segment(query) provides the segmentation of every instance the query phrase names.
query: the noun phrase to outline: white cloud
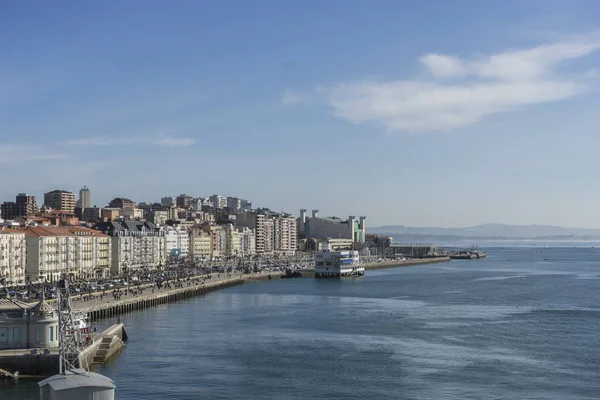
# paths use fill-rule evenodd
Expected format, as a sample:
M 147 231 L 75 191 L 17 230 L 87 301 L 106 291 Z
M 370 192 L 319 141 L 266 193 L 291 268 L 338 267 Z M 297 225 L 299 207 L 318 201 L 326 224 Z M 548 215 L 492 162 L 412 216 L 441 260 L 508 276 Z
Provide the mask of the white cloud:
M 336 116 L 347 119 L 355 123 L 374 122 L 382 125 L 390 131 L 423 131 L 444 130 L 468 126 L 495 114 L 514 110 L 533 105 L 564 100 L 585 92 L 587 88 L 585 79 L 591 79 L 594 75 L 586 72 L 577 75 L 561 73 L 558 68 L 563 63 L 586 56 L 600 49 L 600 35 L 592 34 L 575 40 L 516 51 L 511 51 L 468 59 L 463 59 L 453 56 L 437 54 L 427 54 L 419 59 L 426 72 L 425 77 L 411 80 L 381 81 L 366 81 L 341 83 L 325 91 Z
M 295 91 L 291 89 L 287 89 L 283 94 L 281 100 L 281 104 L 286 105 L 291 105 L 296 104 L 302 101 L 302 99 L 300 95 Z
M 18 144 L 0 144 L 0 163 L 5 162 L 12 162 L 22 160 L 56 160 L 70 158 L 71 154 L 62 153 L 53 151 L 53 150 L 40 145 Z
M 168 147 L 172 147 L 189 146 L 195 143 L 195 139 L 191 138 L 181 137 L 176 137 L 168 135 L 161 135 L 152 141 L 155 145 Z
M 195 139 L 184 137 L 178 137 L 166 134 L 160 134 L 160 135 L 148 137 L 138 136 L 119 137 L 111 136 L 101 136 L 67 140 L 61 144 L 67 146 L 136 146 L 149 144 L 164 147 L 176 147 L 189 146 L 195 143 Z

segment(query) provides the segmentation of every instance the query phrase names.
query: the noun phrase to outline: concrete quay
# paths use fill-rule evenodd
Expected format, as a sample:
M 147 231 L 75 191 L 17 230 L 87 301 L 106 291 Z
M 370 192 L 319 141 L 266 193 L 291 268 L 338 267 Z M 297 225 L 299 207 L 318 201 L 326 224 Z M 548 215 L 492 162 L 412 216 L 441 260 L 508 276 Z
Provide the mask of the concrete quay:
M 128 290 L 128 294 L 115 299 L 107 292 L 105 296 L 100 296 L 100 292 L 94 293 L 90 299 L 85 301 L 79 300 L 74 303 L 74 308 L 79 311 L 87 313 L 91 321 L 118 316 L 122 314 L 171 302 L 177 301 L 248 282 L 266 280 L 270 276 L 274 278 L 281 276 L 281 272 L 242 274 L 220 274 L 221 276 L 213 274 L 211 279 L 206 279 L 203 284 L 198 281 L 207 277 L 205 275 L 193 277 L 188 280 L 181 280 L 182 287 L 169 289 L 165 288 L 160 289 L 152 288 L 152 284 L 140 285 L 140 288 L 144 289 L 144 293 L 136 295 L 132 294 L 132 290 Z M 122 292 L 126 290 L 121 287 Z
M 413 259 L 401 260 L 389 260 L 378 262 L 371 262 L 362 264 L 365 268 L 367 270 L 383 269 L 388 268 L 405 267 L 419 265 L 423 265 L 427 264 L 448 262 L 451 261 L 450 257 L 438 257 L 434 258 Z
M 18 378 L 39 377 L 44 377 L 53 375 L 59 373 L 59 357 L 57 349 L 15 349 L 13 350 L 4 350 L 0 351 L 0 368 L 12 375 L 18 371 Z M 127 339 L 127 334 L 123 324 L 114 324 L 103 332 L 92 334 L 90 343 L 83 348 L 78 358 L 78 364 L 81 368 L 87 362 L 88 365 L 103 363 L 125 345 L 124 343 Z

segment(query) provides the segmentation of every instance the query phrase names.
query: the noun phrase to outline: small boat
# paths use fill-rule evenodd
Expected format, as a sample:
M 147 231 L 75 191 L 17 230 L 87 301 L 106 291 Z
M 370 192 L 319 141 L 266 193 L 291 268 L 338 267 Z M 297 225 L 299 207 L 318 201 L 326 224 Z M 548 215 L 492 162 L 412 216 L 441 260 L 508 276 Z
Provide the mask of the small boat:
M 89 318 L 87 313 L 77 312 L 75 312 L 74 319 L 73 323 L 74 321 L 75 328 L 79 330 L 82 334 L 86 334 L 91 333 L 92 328 L 89 322 Z

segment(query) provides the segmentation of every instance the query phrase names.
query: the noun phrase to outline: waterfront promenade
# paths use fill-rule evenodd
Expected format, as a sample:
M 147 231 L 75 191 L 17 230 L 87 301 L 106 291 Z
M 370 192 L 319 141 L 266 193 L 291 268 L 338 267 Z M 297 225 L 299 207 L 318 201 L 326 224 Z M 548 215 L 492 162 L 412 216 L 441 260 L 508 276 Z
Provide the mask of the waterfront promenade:
M 202 294 L 243 283 L 268 279 L 269 275 L 276 280 L 285 273 L 279 271 L 245 274 L 238 271 L 228 273 L 218 273 L 206 274 L 167 281 L 160 286 L 150 283 L 96 292 L 73 296 L 73 306 L 78 311 L 88 313 L 92 320 L 118 316 L 124 313 L 139 309 L 146 308 Z M 404 260 L 387 260 L 363 264 L 367 270 L 413 266 L 451 261 L 448 257 L 439 257 L 441 258 Z M 313 276 L 309 273 L 303 276 Z M 303 270 L 307 273 L 311 270 Z
M 117 316 L 127 312 L 150 307 L 202 294 L 243 283 L 268 279 L 269 275 L 273 278 L 279 278 L 283 273 L 279 271 L 245 274 L 239 272 L 202 275 L 164 282 L 160 287 L 155 284 L 143 284 L 128 288 L 124 288 L 95 292 L 81 296 L 73 296 L 73 307 L 78 311 L 89 314 L 91 320 Z

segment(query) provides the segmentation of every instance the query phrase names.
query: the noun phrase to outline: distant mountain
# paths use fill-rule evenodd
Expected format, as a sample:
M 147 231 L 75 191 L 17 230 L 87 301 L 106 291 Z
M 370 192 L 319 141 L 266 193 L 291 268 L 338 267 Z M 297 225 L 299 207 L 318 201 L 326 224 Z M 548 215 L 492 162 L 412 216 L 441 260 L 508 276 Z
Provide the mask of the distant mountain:
M 496 224 L 491 223 L 462 228 L 418 227 L 409 227 L 401 225 L 391 225 L 372 228 L 368 229 L 368 233 L 385 234 L 396 236 L 435 237 L 458 238 L 503 239 L 544 239 L 559 238 L 563 239 L 576 238 L 585 240 L 600 239 L 600 229 L 578 228 L 568 228 L 556 226 L 544 225 L 518 225 Z

